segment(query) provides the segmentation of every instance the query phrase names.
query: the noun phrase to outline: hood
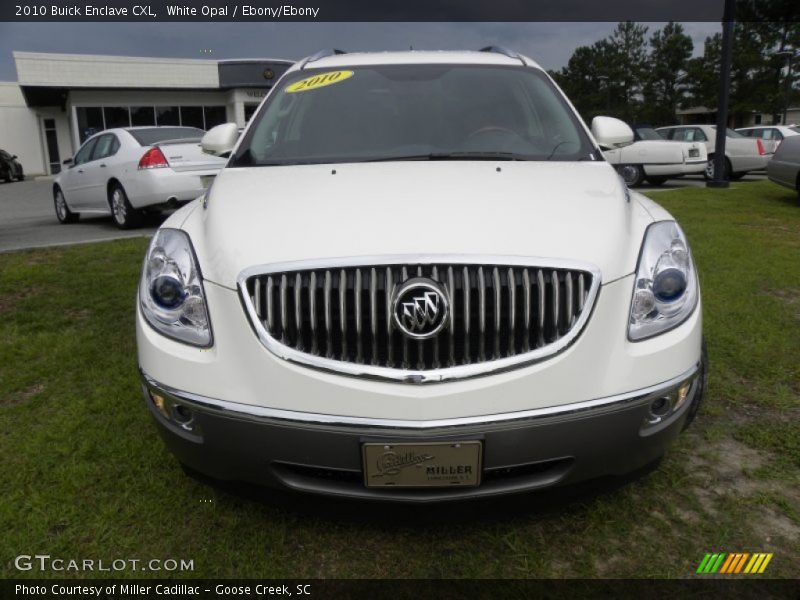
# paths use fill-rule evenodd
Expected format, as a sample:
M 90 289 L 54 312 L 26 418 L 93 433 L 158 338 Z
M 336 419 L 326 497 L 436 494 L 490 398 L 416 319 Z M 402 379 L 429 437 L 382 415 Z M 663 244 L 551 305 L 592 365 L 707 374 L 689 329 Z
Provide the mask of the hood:
M 182 225 L 193 241 L 205 279 L 233 289 L 243 268 L 277 262 L 345 257 L 409 254 L 442 254 L 505 255 L 587 261 L 599 267 L 604 283 L 634 272 L 643 232 L 653 219 L 637 200 L 627 198 L 624 185 L 612 167 L 604 162 L 407 161 L 397 162 L 273 167 L 225 168 L 213 183 L 206 208 L 197 208 Z

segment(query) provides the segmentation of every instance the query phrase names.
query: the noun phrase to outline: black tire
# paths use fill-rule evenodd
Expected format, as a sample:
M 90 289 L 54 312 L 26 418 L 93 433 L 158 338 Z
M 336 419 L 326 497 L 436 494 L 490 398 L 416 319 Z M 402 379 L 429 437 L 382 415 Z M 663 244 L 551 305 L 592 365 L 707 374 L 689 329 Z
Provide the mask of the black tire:
M 69 208 L 64 197 L 63 193 L 59 187 L 54 190 L 54 205 L 56 216 L 60 223 L 65 224 L 73 223 L 78 221 L 80 216 L 79 213 L 72 212 Z
M 702 343 L 700 371 L 699 376 L 699 387 L 690 407 L 685 421 L 683 425 L 683 431 L 693 422 L 699 410 L 708 386 L 708 379 L 709 367 L 707 345 L 704 338 Z
M 9 183 L 13 181 L 12 172 L 10 168 L 10 166 L 3 171 L 2 179 L 7 183 Z
M 712 155 L 708 157 L 707 166 L 703 174 L 706 180 L 714 180 L 714 156 Z M 724 166 L 723 180 L 731 180 L 731 165 L 729 160 L 726 156 L 724 163 L 725 167 Z
M 647 178 L 647 182 L 651 185 L 655 186 L 659 186 L 666 182 L 668 178 L 669 177 L 658 176 L 656 177 L 649 177 Z
M 120 184 L 116 183 L 111 186 L 109 193 L 109 203 L 113 219 L 118 228 L 123 229 L 132 229 L 138 227 L 141 222 L 141 213 L 132 207 L 123 188 Z
M 23 181 L 25 180 L 24 171 L 22 167 L 20 167 L 19 172 L 17 177 L 18 181 L 22 182 Z
M 641 165 L 626 165 L 618 165 L 617 169 L 620 175 L 623 179 L 628 187 L 635 187 L 641 185 L 645 177 L 644 171 Z

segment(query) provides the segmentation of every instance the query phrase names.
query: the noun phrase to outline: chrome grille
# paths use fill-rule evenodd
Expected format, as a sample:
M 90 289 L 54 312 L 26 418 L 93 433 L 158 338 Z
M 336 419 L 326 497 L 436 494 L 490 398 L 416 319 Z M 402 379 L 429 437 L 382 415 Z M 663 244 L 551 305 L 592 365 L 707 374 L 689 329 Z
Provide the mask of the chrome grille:
M 420 382 L 470 376 L 522 364 L 555 353 L 572 341 L 587 319 L 599 285 L 599 275 L 595 267 L 564 265 L 532 266 L 515 262 L 483 264 L 479 263 L 430 260 L 403 263 L 387 259 L 382 263 L 353 264 L 353 259 L 322 267 L 290 263 L 246 271 L 239 280 L 245 303 L 264 344 L 281 357 L 341 372 Z M 392 293 L 402 282 L 413 277 L 426 277 L 440 283 L 446 289 L 450 308 L 446 327 L 433 339 L 411 340 L 393 324 Z

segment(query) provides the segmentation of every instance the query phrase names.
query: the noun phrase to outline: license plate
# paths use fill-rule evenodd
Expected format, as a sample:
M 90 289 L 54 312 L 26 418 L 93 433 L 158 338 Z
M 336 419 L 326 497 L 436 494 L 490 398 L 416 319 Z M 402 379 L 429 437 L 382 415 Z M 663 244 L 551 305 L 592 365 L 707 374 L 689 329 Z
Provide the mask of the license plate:
M 364 443 L 363 448 L 364 480 L 367 487 L 466 487 L 479 485 L 480 481 L 482 454 L 482 442 L 476 441 L 448 442 L 414 443 Z

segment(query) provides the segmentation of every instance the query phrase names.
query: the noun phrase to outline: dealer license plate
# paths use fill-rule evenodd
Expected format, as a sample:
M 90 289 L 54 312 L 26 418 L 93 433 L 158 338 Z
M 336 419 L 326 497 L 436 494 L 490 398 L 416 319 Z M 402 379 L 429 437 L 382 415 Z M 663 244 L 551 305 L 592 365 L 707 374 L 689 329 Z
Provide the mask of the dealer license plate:
M 482 454 L 482 443 L 478 441 L 460 441 L 462 442 L 400 443 L 364 443 L 363 448 L 364 479 L 366 487 L 466 487 L 479 485 L 480 481 Z

